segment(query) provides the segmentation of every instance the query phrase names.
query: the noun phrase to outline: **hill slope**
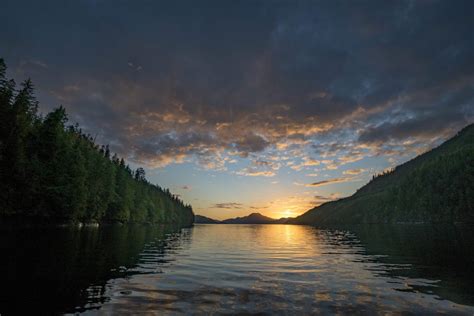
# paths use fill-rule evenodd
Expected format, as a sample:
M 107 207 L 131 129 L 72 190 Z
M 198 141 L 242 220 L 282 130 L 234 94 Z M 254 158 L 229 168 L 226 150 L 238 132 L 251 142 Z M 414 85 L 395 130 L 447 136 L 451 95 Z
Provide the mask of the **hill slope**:
M 291 221 L 291 223 L 300 224 L 330 225 L 335 224 L 376 223 L 418 222 L 474 222 L 474 124 L 470 124 L 455 136 L 438 147 L 407 162 L 397 167 L 393 171 L 376 177 L 350 197 L 327 203 L 312 209 Z

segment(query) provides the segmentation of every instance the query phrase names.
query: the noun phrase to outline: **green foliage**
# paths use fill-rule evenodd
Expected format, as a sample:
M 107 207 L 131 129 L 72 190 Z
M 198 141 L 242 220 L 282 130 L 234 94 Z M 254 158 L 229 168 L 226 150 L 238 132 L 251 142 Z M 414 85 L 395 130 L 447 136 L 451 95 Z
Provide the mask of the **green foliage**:
M 474 222 L 474 125 L 472 124 L 442 145 L 392 170 L 374 177 L 368 184 L 357 191 L 353 196 L 324 204 L 309 211 L 295 219 L 294 223 L 325 225 L 367 223 L 430 223 L 441 222 L 458 223 Z
M 133 171 L 116 154 L 111 158 L 109 147 L 96 145 L 90 135 L 86 135 L 76 126 L 67 126 L 68 119 L 64 107 L 59 107 L 42 118 L 37 113 L 38 106 L 33 93 L 33 86 L 30 80 L 25 81 L 17 92 L 14 82 L 5 78 L 6 66 L 0 58 L 0 217 L 26 219 L 54 222 L 101 222 L 174 223 L 182 226 L 192 224 L 194 216 L 191 206 L 185 204 L 170 192 L 148 182 L 143 167 Z

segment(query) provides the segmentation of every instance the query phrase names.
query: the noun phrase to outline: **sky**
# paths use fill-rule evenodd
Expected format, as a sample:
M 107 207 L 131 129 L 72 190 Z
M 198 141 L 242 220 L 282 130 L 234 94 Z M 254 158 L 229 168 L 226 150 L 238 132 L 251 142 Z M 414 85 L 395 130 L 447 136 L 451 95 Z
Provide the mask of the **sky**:
M 108 144 L 134 168 L 144 166 L 150 182 L 166 187 L 192 205 L 195 213 L 218 219 L 243 216 L 256 211 L 274 218 L 295 216 L 324 202 L 351 195 L 375 174 L 400 164 L 437 145 L 474 120 L 474 1 L 337 1 L 241 1 L 49 0 L 2 0 L 0 12 L 0 53 L 9 68 L 8 74 L 18 81 L 32 78 L 43 114 L 61 104 L 68 110 L 70 122 L 77 122 L 101 144 Z

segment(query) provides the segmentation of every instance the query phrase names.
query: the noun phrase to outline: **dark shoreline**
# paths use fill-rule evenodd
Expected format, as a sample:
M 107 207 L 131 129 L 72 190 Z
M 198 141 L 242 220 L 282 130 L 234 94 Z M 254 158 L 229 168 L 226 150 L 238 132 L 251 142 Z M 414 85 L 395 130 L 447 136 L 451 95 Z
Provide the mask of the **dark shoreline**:
M 54 220 L 47 218 L 41 218 L 33 217 L 29 218 L 21 217 L 4 217 L 0 219 L 0 228 L 26 228 L 30 227 L 47 228 L 98 228 L 106 226 L 128 226 L 126 225 L 135 226 L 175 226 L 181 228 L 185 228 L 192 227 L 193 223 L 186 225 L 181 225 L 177 223 L 168 223 L 136 222 L 105 221 L 97 222 L 99 221 L 78 221 L 58 220 Z

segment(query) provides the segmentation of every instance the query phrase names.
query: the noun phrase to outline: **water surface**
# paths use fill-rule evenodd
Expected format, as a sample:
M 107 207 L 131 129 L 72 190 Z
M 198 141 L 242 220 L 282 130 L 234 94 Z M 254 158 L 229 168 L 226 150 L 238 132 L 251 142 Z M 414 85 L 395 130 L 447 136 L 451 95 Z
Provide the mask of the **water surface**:
M 1 288 L 0 312 L 19 312 L 33 308 L 41 312 L 100 314 L 148 312 L 154 314 L 194 313 L 198 314 L 219 313 L 307 314 L 330 313 L 384 314 L 388 312 L 421 314 L 436 313 L 473 315 L 474 311 L 474 251 L 472 230 L 468 228 L 448 227 L 396 226 L 357 227 L 335 230 L 324 230 L 306 226 L 282 225 L 196 225 L 178 232 L 168 227 L 131 226 L 75 229 L 13 229 L 0 231 L 0 245 L 4 258 L 0 264 L 4 276 Z

